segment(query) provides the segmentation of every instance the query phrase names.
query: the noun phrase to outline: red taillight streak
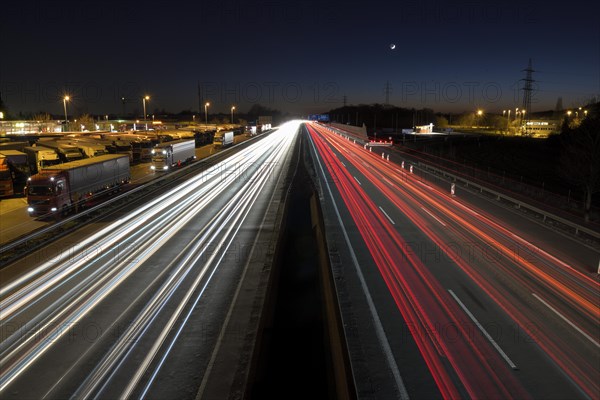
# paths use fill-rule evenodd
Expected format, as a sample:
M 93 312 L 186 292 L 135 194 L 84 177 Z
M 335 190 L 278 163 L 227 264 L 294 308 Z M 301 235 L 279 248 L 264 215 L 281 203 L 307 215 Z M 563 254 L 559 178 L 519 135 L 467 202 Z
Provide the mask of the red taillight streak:
M 529 319 L 516 307 L 512 306 L 513 302 L 506 302 L 507 298 L 513 297 L 505 291 L 501 293 L 477 271 L 463 260 L 450 252 L 445 253 L 464 271 L 512 318 L 548 353 L 563 370 L 589 394 L 598 392 L 598 386 L 594 379 L 589 376 L 589 371 L 595 371 L 594 367 L 590 366 L 582 360 L 574 360 L 561 349 L 566 347 L 560 345 L 560 337 L 552 339 L 542 331 L 534 332 L 529 328 Z M 354 158 L 360 159 L 360 163 L 351 159 L 352 164 L 362 173 L 403 212 L 435 243 L 442 249 L 446 248 L 443 240 L 428 227 L 428 223 L 416 213 L 405 202 L 382 183 L 379 178 L 391 177 L 398 182 L 398 173 L 392 169 L 390 165 L 378 157 L 369 152 L 360 152 Z M 511 253 L 500 243 L 453 212 L 430 196 L 413 183 L 405 179 L 401 181 L 402 185 L 396 185 L 398 190 L 402 191 L 406 196 L 415 196 L 401 188 L 405 186 L 418 194 L 421 199 L 433 203 L 435 207 L 444 211 L 447 217 L 452 217 L 454 222 L 468 231 L 475 231 L 491 244 L 504 249 L 503 254 L 510 260 Z M 577 301 L 571 301 L 573 291 L 565 287 L 553 278 L 549 278 L 551 291 L 554 285 L 560 285 L 562 290 L 557 291 L 568 301 L 579 309 Z M 525 262 L 526 269 L 548 284 L 544 278 L 548 274 L 538 271 L 533 264 Z M 376 177 L 367 166 L 364 160 L 375 163 L 373 170 L 381 176 Z M 328 134 L 327 139 L 335 147 L 337 137 Z M 494 227 L 500 227 L 503 231 L 509 232 L 504 228 L 494 223 Z M 591 306 L 592 317 L 596 310 Z M 507 272 L 512 272 L 510 268 L 504 267 Z M 535 316 L 541 325 L 544 322 Z M 523 285 L 527 285 L 524 280 L 520 279 Z M 576 299 L 582 298 L 575 294 Z M 518 277 L 514 272 L 513 276 Z
M 451 210 L 442 203 L 416 185 L 406 179 L 402 179 L 389 163 L 384 162 L 380 157 L 375 156 L 370 152 L 360 152 L 357 156 L 365 155 L 363 162 L 360 164 L 350 160 L 354 166 L 358 169 L 392 201 L 396 203 L 402 200 L 396 196 L 391 196 L 385 185 L 381 182 L 381 178 L 390 177 L 397 182 L 410 188 L 412 192 L 404 191 L 405 195 L 413 196 L 417 195 L 423 200 L 428 202 L 448 217 L 453 217 L 453 221 L 469 231 L 478 238 L 500 250 L 510 260 L 514 254 L 509 248 L 493 238 L 489 235 Z M 522 268 L 531 275 L 546 283 L 546 289 L 553 291 L 589 317 L 597 320 L 600 316 L 600 311 L 596 304 L 586 299 L 556 279 L 547 272 L 542 270 L 526 260 L 513 260 Z M 508 230 L 488 218 L 483 224 L 493 224 L 493 228 L 499 230 L 506 236 L 512 235 Z M 339 137 L 332 135 L 326 135 L 332 145 L 340 146 L 335 142 L 340 141 Z M 586 280 L 594 286 L 597 292 L 600 284 L 586 276 Z M 374 163 L 373 170 L 365 167 L 364 160 Z M 447 200 L 449 196 L 444 196 L 442 200 Z M 409 208 L 404 206 L 403 212 Z M 440 192 L 434 191 L 438 196 Z M 387 174 L 382 173 L 387 169 Z M 397 185 L 400 190 L 402 185 Z M 482 220 L 481 216 L 476 218 Z M 547 261 L 552 261 L 545 257 Z M 578 273 L 578 278 L 582 275 Z
M 431 341 L 426 341 L 418 333 L 414 338 L 444 397 L 453 398 L 458 394 L 440 360 L 433 352 L 435 347 L 439 355 L 445 355 L 471 397 L 478 397 L 526 395 L 523 390 L 488 343 L 478 335 L 469 335 L 464 326 L 467 320 L 447 293 L 417 257 L 402 250 L 406 244 L 399 234 L 379 212 L 374 212 L 377 208 L 352 178 L 331 151 L 311 129 L 309 129 L 316 145 L 331 175 L 337 177 L 335 183 L 379 269 L 398 307 L 408 324 L 417 327 L 427 333 Z M 450 345 L 444 337 L 439 338 L 431 334 L 437 330 L 436 323 L 446 326 L 454 326 L 459 333 L 460 340 Z M 397 263 L 404 258 L 408 263 L 403 267 Z M 385 231 L 386 235 L 379 237 L 376 232 Z

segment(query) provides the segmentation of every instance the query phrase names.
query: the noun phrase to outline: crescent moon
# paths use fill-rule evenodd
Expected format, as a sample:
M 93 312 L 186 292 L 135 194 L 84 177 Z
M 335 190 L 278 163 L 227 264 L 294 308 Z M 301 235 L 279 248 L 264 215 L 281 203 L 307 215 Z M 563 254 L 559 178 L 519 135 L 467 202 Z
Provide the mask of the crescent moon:
M 390 49 L 394 50 L 396 46 L 395 44 L 390 44 Z

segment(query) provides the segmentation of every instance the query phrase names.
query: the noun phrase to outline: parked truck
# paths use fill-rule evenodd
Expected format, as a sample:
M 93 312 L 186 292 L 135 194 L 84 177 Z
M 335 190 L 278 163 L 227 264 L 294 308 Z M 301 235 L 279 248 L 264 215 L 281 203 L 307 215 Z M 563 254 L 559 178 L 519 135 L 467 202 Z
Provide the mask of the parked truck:
M 25 147 L 24 150 L 25 154 L 27 154 L 29 166 L 32 174 L 36 174 L 37 173 L 44 168 L 50 167 L 50 166 L 58 164 L 61 162 L 57 154 L 54 150 L 47 148 L 43 146 L 37 146 L 33 147 Z
M 8 163 L 8 159 L 3 155 L 0 154 L 0 197 L 9 197 L 14 195 L 13 182 L 13 175 Z
M 175 166 L 179 166 L 195 159 L 195 139 L 182 139 L 173 141 L 160 143 L 156 145 L 152 151 L 152 162 L 151 169 L 155 171 L 166 171 Z
M 56 140 L 41 140 L 36 144 L 39 146 L 43 146 L 50 149 L 54 150 L 57 154 L 61 162 L 65 163 L 83 159 L 83 155 L 77 146 L 69 144 L 61 143 Z
M 221 148 L 226 147 L 233 144 L 234 138 L 234 132 L 232 131 L 222 131 L 215 133 L 215 135 L 213 141 L 213 146 L 216 150 L 216 148 Z
M 60 144 L 65 144 L 74 146 L 78 148 L 85 158 L 97 157 L 98 156 L 108 154 L 108 150 L 107 150 L 105 145 L 99 143 L 89 139 L 83 139 L 61 140 L 57 142 Z
M 0 155 L 4 156 L 11 174 L 13 190 L 13 194 L 23 195 L 28 177 L 32 174 L 29 166 L 27 154 L 21 151 L 15 150 L 1 150 Z
M 80 208 L 85 206 L 92 197 L 104 191 L 108 192 L 119 188 L 130 181 L 130 167 L 128 155 L 110 154 L 57 165 L 44 169 L 29 178 L 27 186 L 27 192 L 28 211 L 30 216 L 49 215 L 58 213 L 65 215 Z

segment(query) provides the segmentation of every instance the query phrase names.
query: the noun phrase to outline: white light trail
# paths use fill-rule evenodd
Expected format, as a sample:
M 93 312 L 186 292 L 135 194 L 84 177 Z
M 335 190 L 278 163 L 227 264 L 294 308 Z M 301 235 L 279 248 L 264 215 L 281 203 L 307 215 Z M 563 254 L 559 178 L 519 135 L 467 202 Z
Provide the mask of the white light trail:
M 2 339 L 0 350 L 3 366 L 0 376 L 0 393 L 66 333 L 61 327 L 73 325 L 89 313 L 174 236 L 177 232 L 238 180 L 238 171 L 249 172 L 248 180 L 229 205 L 236 212 L 224 220 L 215 216 L 205 228 L 193 252 L 181 262 L 155 295 L 154 300 L 139 316 L 132 335 L 141 335 L 155 319 L 163 304 L 181 284 L 204 250 L 197 254 L 199 248 L 218 236 L 228 224 L 228 220 L 236 214 L 239 227 L 241 215 L 245 218 L 275 167 L 290 149 L 299 126 L 298 122 L 283 126 L 276 132 L 261 140 L 136 210 L 74 246 L 71 251 L 44 263 L 23 277 L 0 288 L 1 325 L 35 305 L 44 304 L 44 310 L 30 323 L 25 335 L 19 332 Z M 88 380 L 92 388 L 102 383 L 99 377 L 105 377 L 110 369 L 96 368 L 94 374 Z M 109 250 L 117 248 L 126 239 L 130 247 L 116 261 L 109 256 Z M 124 352 L 114 350 L 106 359 L 110 367 L 123 358 Z M 67 284 L 73 286 L 51 302 L 42 301 Z M 191 288 L 170 321 L 175 321 L 175 314 L 179 315 L 193 292 Z M 89 248 L 103 249 L 97 257 L 90 257 Z M 207 270 L 206 265 L 192 287 L 197 287 Z M 166 336 L 162 335 L 153 345 L 157 352 Z M 130 387 L 135 388 L 141 375 L 139 371 Z M 156 353 L 141 367 L 145 372 Z M 88 277 L 78 276 L 81 281 L 76 284 L 74 276 L 86 273 Z

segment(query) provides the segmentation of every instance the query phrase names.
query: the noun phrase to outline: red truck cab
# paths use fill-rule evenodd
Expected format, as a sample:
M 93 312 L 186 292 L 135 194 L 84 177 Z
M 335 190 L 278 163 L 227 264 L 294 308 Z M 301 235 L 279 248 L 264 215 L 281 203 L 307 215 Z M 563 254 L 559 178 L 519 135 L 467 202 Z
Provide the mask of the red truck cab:
M 53 171 L 45 172 L 43 171 L 29 178 L 27 186 L 28 211 L 31 216 L 50 214 L 59 211 L 65 213 L 71 202 L 69 192 L 68 183 L 64 175 Z

